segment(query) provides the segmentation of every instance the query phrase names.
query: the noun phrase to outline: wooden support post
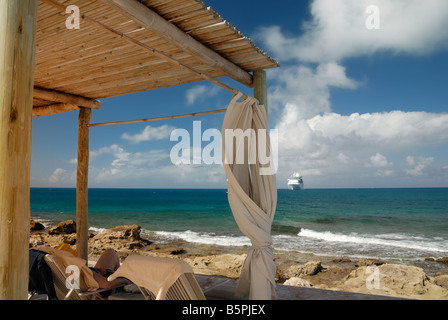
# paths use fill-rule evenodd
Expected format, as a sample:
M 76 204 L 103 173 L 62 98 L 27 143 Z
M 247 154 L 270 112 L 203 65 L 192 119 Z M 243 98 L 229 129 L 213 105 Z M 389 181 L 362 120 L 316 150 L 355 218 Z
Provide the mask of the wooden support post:
M 27 300 L 29 270 L 30 192 L 31 147 L 33 92 L 37 20 L 37 0 L 23 0 L 5 1 L 1 0 L 0 5 L 0 19 L 1 23 L 0 34 L 0 300 Z
M 92 109 L 82 108 L 80 109 L 78 123 L 78 151 L 77 174 L 77 185 L 76 208 L 76 219 L 77 233 L 76 248 L 79 253 L 79 257 L 86 260 L 88 259 L 88 180 L 89 158 L 89 126 L 92 113 Z
M 267 89 L 266 71 L 264 70 L 257 70 L 259 71 L 254 71 L 253 80 L 254 78 L 254 97 L 259 101 L 261 105 L 264 105 L 266 109 L 266 113 L 268 113 Z

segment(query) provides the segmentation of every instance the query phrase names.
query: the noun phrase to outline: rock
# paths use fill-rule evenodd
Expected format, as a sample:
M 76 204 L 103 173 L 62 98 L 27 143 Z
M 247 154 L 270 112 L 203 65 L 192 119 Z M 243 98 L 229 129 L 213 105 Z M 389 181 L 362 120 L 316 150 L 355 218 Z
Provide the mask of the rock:
M 169 247 L 167 248 L 159 249 L 159 252 L 166 253 L 172 255 L 177 255 L 186 253 L 186 252 L 183 248 L 179 247 Z
M 118 253 L 120 257 L 125 257 L 130 254 L 134 254 L 135 251 L 144 249 L 149 244 L 147 240 L 141 238 L 140 233 L 141 227 L 137 225 L 122 225 L 100 232 L 89 239 L 89 251 L 94 255 L 101 254 L 104 249 L 113 249 Z
M 70 234 L 68 235 L 62 235 L 62 242 L 65 243 L 69 244 L 70 245 L 75 245 L 76 243 L 76 234 Z
M 187 252 L 181 247 L 173 247 L 167 246 L 169 247 L 163 247 L 159 245 L 153 244 L 151 244 L 146 248 L 150 251 L 154 252 L 158 254 L 173 255 L 185 254 Z
M 68 221 L 63 221 L 61 222 L 57 225 L 51 228 L 48 233 L 51 235 L 69 234 L 76 233 L 76 222 L 73 220 L 66 220 Z
M 383 264 L 374 269 L 364 266 L 358 268 L 350 273 L 338 287 L 339 290 L 371 294 L 392 296 L 419 299 L 448 299 L 448 290 L 436 284 L 421 268 L 410 266 L 391 264 Z
M 131 250 L 138 249 L 142 249 L 144 247 L 144 243 L 143 245 L 142 243 L 137 241 L 138 242 L 132 242 L 128 244 L 128 248 Z
M 443 268 L 445 269 L 442 269 L 436 272 L 436 276 L 447 275 L 448 275 L 448 268 Z
M 196 274 L 207 275 L 218 275 L 236 279 L 240 277 L 241 270 L 247 255 L 245 254 L 238 255 L 232 254 L 223 254 L 221 255 L 212 255 L 193 257 L 185 257 L 183 260 L 187 262 L 193 269 Z
M 332 262 L 335 263 L 347 263 L 351 262 L 351 260 L 347 258 L 336 258 L 338 259 L 333 259 Z
M 137 225 L 124 225 L 120 226 L 115 227 L 99 233 L 94 237 L 97 238 L 101 238 L 111 240 L 121 240 L 138 241 L 142 240 L 140 235 L 141 227 Z
M 149 250 L 159 250 L 160 248 L 160 246 L 156 244 L 150 244 L 148 247 Z
M 334 285 L 336 285 L 346 278 L 354 268 L 350 266 L 339 267 L 341 266 L 329 265 L 323 266 L 323 270 L 315 275 L 301 277 L 305 280 L 311 281 L 315 288 L 328 289 L 332 289 Z
M 448 290 L 448 275 L 440 275 L 442 276 L 437 276 L 434 278 L 434 282 L 435 284 Z
M 373 265 L 378 266 L 384 264 L 384 262 L 380 260 L 376 259 L 372 259 L 362 258 L 356 262 L 355 261 L 355 265 L 356 267 L 369 266 Z
M 443 263 L 448 263 L 448 257 L 441 257 L 443 258 L 439 258 L 435 260 L 436 262 Z
M 306 280 L 300 278 L 294 277 L 291 278 L 285 281 L 283 285 L 293 286 L 302 287 L 313 287 L 312 283 Z
M 31 231 L 35 231 L 44 230 L 45 228 L 46 227 L 42 224 L 33 220 L 31 220 L 30 223 L 30 229 Z
M 289 278 L 296 277 L 300 278 L 301 277 L 305 276 L 314 275 L 321 271 L 322 270 L 322 266 L 320 261 L 312 261 L 302 265 L 296 265 L 292 266 L 287 269 L 286 274 Z

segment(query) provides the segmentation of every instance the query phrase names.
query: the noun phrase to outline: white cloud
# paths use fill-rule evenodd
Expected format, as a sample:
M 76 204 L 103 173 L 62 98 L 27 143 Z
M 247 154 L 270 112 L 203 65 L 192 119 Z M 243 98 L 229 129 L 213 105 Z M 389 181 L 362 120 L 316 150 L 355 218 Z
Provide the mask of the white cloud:
M 270 71 L 269 76 L 274 85 L 269 88 L 270 109 L 280 110 L 287 104 L 291 104 L 295 106 L 302 117 L 306 118 L 321 113 L 331 111 L 330 96 L 330 87 L 334 87 L 346 89 L 355 89 L 360 85 L 355 80 L 348 78 L 344 67 L 335 63 L 323 63 L 314 68 L 302 65 L 281 68 L 281 70 L 277 69 Z
M 386 158 L 388 154 L 396 156 L 400 154 L 421 148 L 425 148 L 429 145 L 442 145 L 448 142 L 448 114 L 437 114 L 422 112 L 407 112 L 397 111 L 382 113 L 353 114 L 348 116 L 344 116 L 333 113 L 327 113 L 309 118 L 303 118 L 295 105 L 287 104 L 280 120 L 277 124 L 279 132 L 279 179 L 285 179 L 291 172 L 299 170 L 303 176 L 315 181 L 326 183 L 343 179 L 356 179 L 362 176 L 390 177 L 404 171 L 396 164 Z M 430 167 L 436 165 L 433 158 L 409 158 L 405 175 L 419 175 Z M 347 180 L 347 184 L 356 182 Z M 433 167 L 434 177 L 436 171 Z
M 374 175 L 376 176 L 383 177 L 393 176 L 392 175 L 396 172 L 393 170 L 385 170 L 379 169 L 379 171 L 378 169 Z
M 159 127 L 152 127 L 148 125 L 144 129 L 141 133 L 136 134 L 132 135 L 128 133 L 124 133 L 121 138 L 127 140 L 133 144 L 137 144 L 141 142 L 155 140 L 161 140 L 169 138 L 172 131 L 175 130 L 175 127 L 166 125 L 163 125 Z
M 64 175 L 67 171 L 61 168 L 57 168 L 52 174 L 49 179 L 50 182 L 55 183 L 60 182 L 60 181 L 64 176 Z
M 380 153 L 376 153 L 376 154 L 370 157 L 370 162 L 365 166 L 372 167 L 386 167 L 390 165 L 391 165 L 387 160 L 387 158 L 381 154 Z
M 204 85 L 198 85 L 188 90 L 187 89 L 186 95 L 187 101 L 187 105 L 192 105 L 196 102 L 198 101 L 202 101 L 215 95 L 218 93 L 220 88 L 216 86 Z
M 408 156 L 406 159 L 406 162 L 410 168 L 405 170 L 407 175 L 414 176 L 419 176 L 423 175 L 423 171 L 434 162 L 434 158 L 430 157 L 428 158 L 420 157 L 416 158 L 412 156 Z
M 102 155 L 107 154 L 112 154 L 116 156 L 117 158 L 121 158 L 123 159 L 127 158 L 130 154 L 126 152 L 123 148 L 116 144 L 111 145 L 106 147 L 103 147 L 97 150 L 91 150 L 89 155 L 91 159 L 93 159 Z
M 389 181 L 397 181 L 398 177 L 417 175 L 424 171 L 433 175 L 440 174 L 439 181 L 446 175 L 441 168 L 446 164 L 421 160 L 404 170 L 399 164 L 406 154 L 414 154 L 429 147 L 446 146 L 448 142 L 448 114 L 442 113 L 392 111 L 383 113 L 371 112 L 343 115 L 332 112 L 330 88 L 355 90 L 364 84 L 349 77 L 343 64 L 346 59 L 367 56 L 380 53 L 422 55 L 448 49 L 448 1 L 442 0 L 313 0 L 310 5 L 311 19 L 303 24 L 301 35 L 287 34 L 278 26 L 261 27 L 255 37 L 258 41 L 263 42 L 271 53 L 280 60 L 288 63 L 280 69 L 269 71 L 271 85 L 269 91 L 271 118 L 279 132 L 279 179 L 285 179 L 291 172 L 300 170 L 303 175 L 326 185 L 338 186 L 338 182 L 345 180 L 345 186 L 355 186 L 359 177 L 383 179 L 389 177 Z M 380 30 L 369 30 L 366 26 L 366 8 L 371 5 L 378 6 L 380 15 Z
M 434 52 L 435 50 L 448 48 L 448 20 L 448 2 L 444 0 L 374 0 L 314 0 L 311 5 L 312 20 L 307 22 L 303 26 L 304 33 L 297 37 L 285 35 L 279 26 L 273 26 L 262 28 L 258 33 L 257 38 L 263 40 L 271 52 L 278 58 L 282 60 L 296 59 L 300 61 L 317 62 L 340 61 L 344 59 L 381 52 L 416 54 L 424 54 Z M 366 21 L 369 16 L 365 10 L 370 4 L 379 7 L 380 17 L 380 30 L 369 30 L 366 26 Z
M 53 172 L 49 178 L 48 177 L 48 181 L 52 184 L 59 185 L 70 184 L 74 182 L 75 180 L 75 172 L 69 172 L 66 170 L 62 168 L 58 168 L 53 171 Z
M 298 150 L 315 153 L 319 150 L 324 151 L 325 148 L 343 148 L 339 151 L 347 149 L 357 150 L 371 148 L 376 146 L 385 149 L 403 148 L 413 146 L 421 146 L 428 143 L 435 144 L 446 142 L 448 138 L 448 114 L 440 114 L 421 112 L 410 112 L 396 111 L 381 113 L 352 114 L 348 116 L 344 116 L 334 113 L 327 113 L 307 119 L 302 117 L 296 106 L 288 103 L 277 126 L 279 130 L 279 139 L 285 149 Z

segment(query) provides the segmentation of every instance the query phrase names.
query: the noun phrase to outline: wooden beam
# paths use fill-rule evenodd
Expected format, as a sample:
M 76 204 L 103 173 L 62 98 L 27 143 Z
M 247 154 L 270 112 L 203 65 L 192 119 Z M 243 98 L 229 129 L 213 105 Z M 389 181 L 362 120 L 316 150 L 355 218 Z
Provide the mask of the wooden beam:
M 100 0 L 114 8 L 124 15 L 128 17 L 150 31 L 184 51 L 190 54 L 211 67 L 216 67 L 223 71 L 226 75 L 251 88 L 253 83 L 252 75 L 214 51 L 184 32 L 173 24 L 169 22 L 145 5 L 135 0 Z
M 78 119 L 78 150 L 77 173 L 76 211 L 76 248 L 79 253 L 79 257 L 86 260 L 88 259 L 88 180 L 89 158 L 89 125 L 92 114 L 92 110 L 87 108 L 81 108 Z
M 32 116 L 35 117 L 45 116 L 57 114 L 65 112 L 78 110 L 80 109 L 76 104 L 56 103 L 58 104 L 47 105 L 49 106 L 34 107 L 32 111 Z
M 42 88 L 34 87 L 34 97 L 38 99 L 59 103 L 72 104 L 86 108 L 99 109 L 101 108 L 101 103 L 97 100 L 87 98 L 76 95 L 66 93 L 53 90 L 44 89 Z
M 260 105 L 264 105 L 266 110 L 266 113 L 268 113 L 267 89 L 267 86 L 266 71 L 262 70 L 257 70 L 259 71 L 254 71 L 254 96 L 260 103 Z
M 13 1 L 0 1 L 0 19 L 1 23 L 0 34 L 0 247 L 0 300 L 27 300 L 29 271 L 30 194 L 31 151 L 33 91 L 37 19 L 37 0 L 15 0 Z

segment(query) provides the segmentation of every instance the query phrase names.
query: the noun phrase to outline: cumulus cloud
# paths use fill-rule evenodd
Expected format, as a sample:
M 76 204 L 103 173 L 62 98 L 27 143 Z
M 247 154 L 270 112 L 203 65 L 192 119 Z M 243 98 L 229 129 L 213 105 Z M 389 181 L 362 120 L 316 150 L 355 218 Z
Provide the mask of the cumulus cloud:
M 395 111 L 380 113 L 353 114 L 346 116 L 334 113 L 327 113 L 307 119 L 302 117 L 294 105 L 287 104 L 278 126 L 280 143 L 284 143 L 284 149 L 304 149 L 308 151 L 319 149 L 327 145 L 341 148 L 350 146 L 354 149 L 367 148 L 374 146 L 379 146 L 384 149 L 389 148 L 416 146 L 422 146 L 428 143 L 435 144 L 446 142 L 448 138 L 448 114 L 441 114 L 422 112 L 411 112 Z M 291 139 L 291 137 L 300 137 L 300 139 Z M 373 157 L 377 160 L 381 155 Z
M 390 165 L 392 165 L 387 161 L 387 157 L 386 157 L 379 153 L 376 153 L 376 154 L 370 157 L 370 162 L 365 166 L 374 167 L 386 167 Z
M 186 91 L 187 105 L 192 105 L 196 102 L 199 101 L 203 101 L 217 94 L 220 90 L 218 86 L 202 85 L 198 85 Z
M 344 63 L 349 59 L 369 56 L 380 53 L 415 55 L 422 55 L 448 49 L 448 34 L 442 30 L 448 30 L 448 2 L 443 0 L 420 1 L 416 0 L 313 0 L 310 5 L 311 19 L 302 24 L 302 33 L 298 35 L 288 34 L 278 26 L 269 26 L 259 29 L 255 36 L 256 40 L 263 42 L 270 52 L 284 64 L 281 70 L 270 71 L 269 76 L 273 84 L 269 89 L 270 108 L 276 112 L 270 116 L 279 132 L 279 179 L 284 179 L 293 171 L 301 170 L 302 174 L 324 183 L 346 179 L 348 186 L 352 186 L 359 177 L 372 178 L 420 175 L 422 171 L 436 173 L 436 161 L 424 160 L 415 155 L 413 167 L 408 160 L 406 170 L 400 168 L 406 156 L 429 146 L 446 145 L 448 140 L 448 114 L 438 114 L 427 112 L 406 112 L 402 111 L 354 113 L 350 115 L 338 114 L 332 111 L 331 88 L 356 90 L 365 84 L 349 77 Z M 372 5 L 379 9 L 380 30 L 370 30 L 365 22 L 372 17 L 365 9 Z M 446 171 L 442 169 L 442 176 L 446 176 Z
M 448 27 L 448 2 L 444 0 L 429 0 L 425 1 L 417 0 L 314 0 L 311 5 L 312 19 L 303 24 L 303 34 L 299 36 L 289 36 L 284 33 L 279 26 L 271 26 L 260 29 L 256 38 L 263 40 L 271 52 L 278 58 L 284 60 L 296 59 L 300 61 L 315 62 L 329 62 L 381 52 L 402 53 L 417 55 L 430 53 L 436 50 L 448 48 L 448 33 L 444 32 Z M 365 9 L 372 4 L 379 9 L 380 30 L 371 30 L 366 27 L 366 20 L 370 18 Z
M 406 159 L 406 162 L 409 167 L 410 168 L 405 170 L 407 175 L 414 176 L 421 176 L 426 168 L 434 162 L 434 158 L 432 157 L 427 158 L 423 157 L 420 157 L 416 158 L 412 156 L 408 156 Z
M 280 160 L 279 171 L 283 174 L 282 179 L 292 171 L 301 170 L 304 176 L 327 177 L 334 175 L 345 175 L 353 177 L 365 176 L 370 168 L 372 175 L 385 177 L 390 176 L 400 171 L 397 165 L 387 159 L 387 154 L 394 154 L 408 152 L 417 148 L 424 148 L 430 145 L 445 144 L 448 140 L 448 114 L 439 114 L 423 112 L 408 112 L 396 111 L 381 113 L 354 114 L 346 116 L 333 113 L 327 113 L 315 116 L 308 119 L 301 116 L 298 108 L 292 104 L 287 104 L 278 123 L 279 137 L 279 150 Z M 406 175 L 417 176 L 434 163 L 434 158 L 420 158 L 408 157 Z
M 72 184 L 75 180 L 75 174 L 74 172 L 70 172 L 62 168 L 58 168 L 53 171 L 53 172 L 49 178 L 48 177 L 48 181 L 52 184 L 57 185 Z
M 287 104 L 291 104 L 295 106 L 303 117 L 309 117 L 322 112 L 328 112 L 331 110 L 330 97 L 330 87 L 335 87 L 345 89 L 356 89 L 360 84 L 346 75 L 346 71 L 344 67 L 336 63 L 323 63 L 314 68 L 310 66 L 301 65 L 285 67 L 280 70 L 272 70 L 269 75 L 275 85 L 271 86 L 269 90 L 270 108 L 278 111 Z
M 52 174 L 49 179 L 50 182 L 56 183 L 61 181 L 61 180 L 64 176 L 67 171 L 61 168 L 57 168 Z
M 159 127 L 152 127 L 148 125 L 144 129 L 141 133 L 135 134 L 134 135 L 127 133 L 123 133 L 122 139 L 127 140 L 133 144 L 137 144 L 141 142 L 149 141 L 154 140 L 161 140 L 169 138 L 172 131 L 175 130 L 175 127 L 166 125 L 163 125 Z

